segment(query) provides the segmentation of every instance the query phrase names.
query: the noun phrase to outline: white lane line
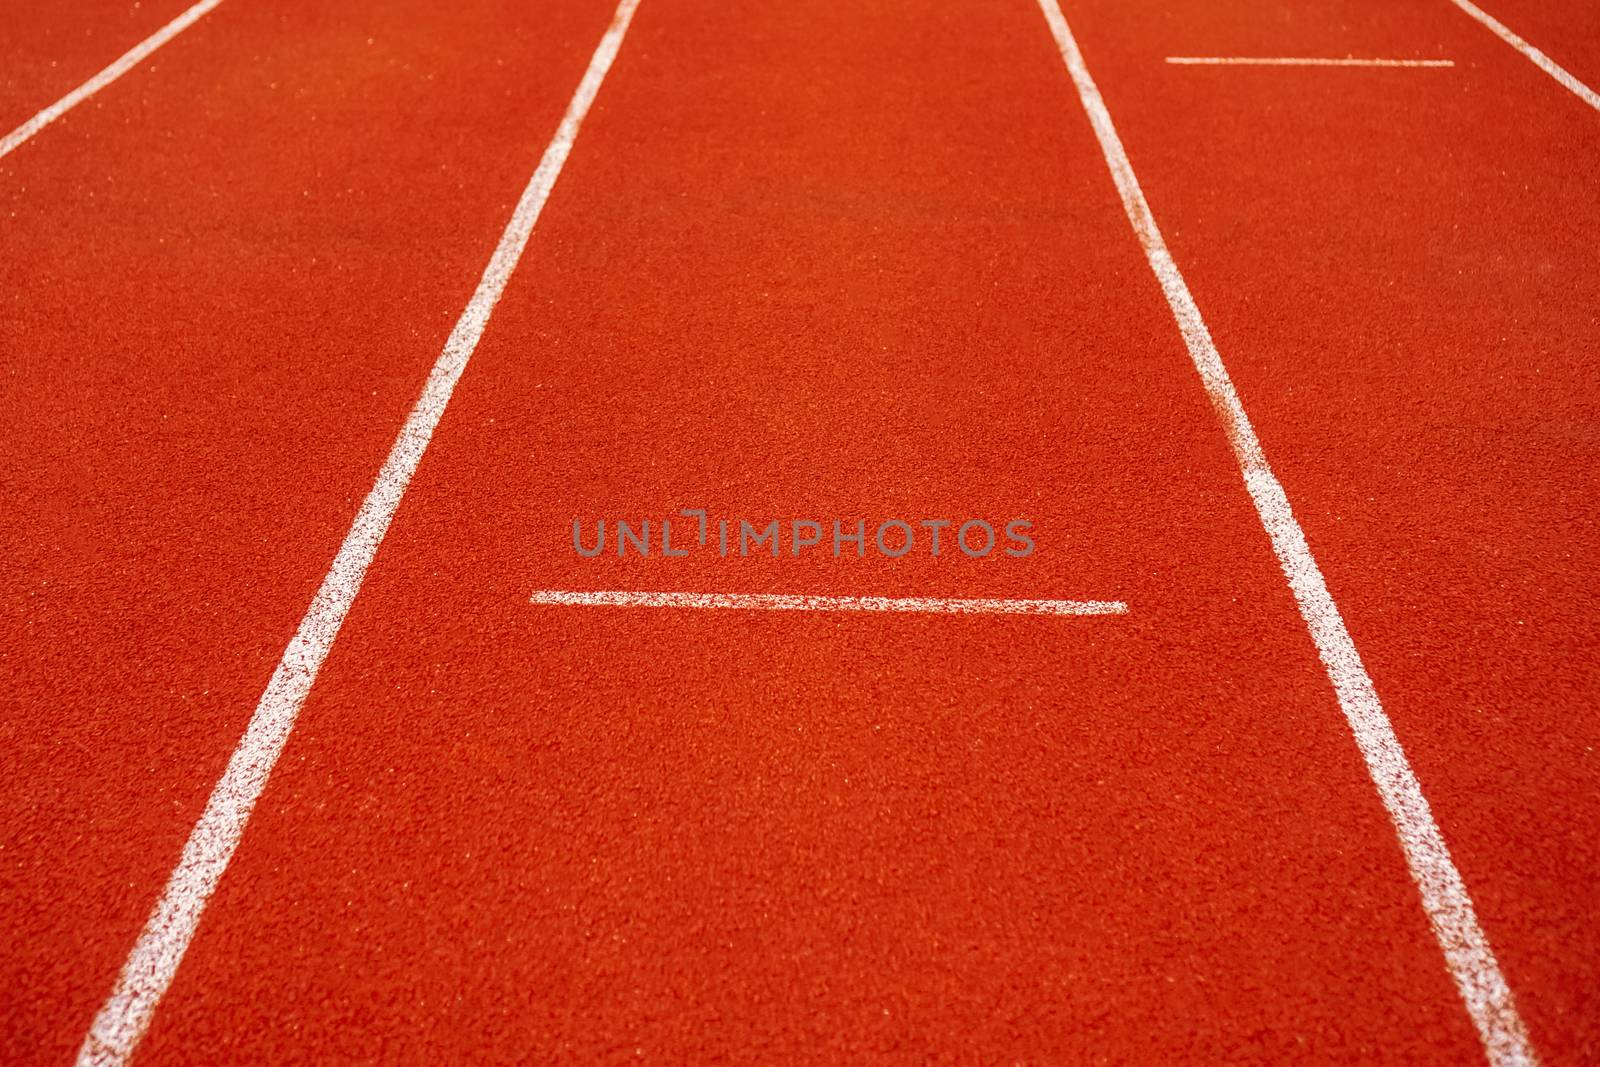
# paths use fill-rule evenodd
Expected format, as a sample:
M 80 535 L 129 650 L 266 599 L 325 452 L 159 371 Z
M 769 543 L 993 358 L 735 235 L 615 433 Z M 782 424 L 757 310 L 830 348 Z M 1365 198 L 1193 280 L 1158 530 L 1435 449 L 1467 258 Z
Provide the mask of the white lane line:
M 1478 21 L 1527 58 L 1551 77 L 1594 109 L 1600 110 L 1600 94 L 1577 79 L 1543 52 L 1520 37 L 1499 21 L 1468 0 L 1451 0 L 1456 6 Z
M 1125 614 L 1128 609 L 1124 602 L 1024 599 L 824 596 L 776 594 L 717 594 L 678 592 L 613 591 L 585 592 L 543 590 L 532 593 L 531 602 L 538 605 L 650 608 L 899 612 L 918 613 L 1068 615 L 1079 616 Z
M 116 80 L 220 4 L 223 0 L 200 0 L 77 88 L 38 113 L 0 140 L 0 158 L 6 156 L 63 114 Z
M 1248 491 L 1277 556 L 1374 783 L 1394 825 L 1430 924 L 1491 1063 L 1499 1067 L 1534 1064 L 1536 1057 L 1508 987 L 1424 795 L 1291 508 L 1285 492 L 1271 468 L 1197 306 L 1163 239 L 1100 93 L 1091 76 L 1057 0 L 1038 0 L 1096 135 L 1128 217 L 1168 301 L 1195 366 L 1231 444 Z
M 1388 59 L 1377 58 L 1267 57 L 1214 57 L 1170 56 L 1165 59 L 1166 63 L 1176 65 L 1219 65 L 1274 66 L 1410 68 L 1446 68 L 1456 66 L 1452 60 Z
M 640 0 L 621 0 L 555 133 L 517 205 L 471 299 L 458 320 L 311 605 L 285 651 L 240 742 L 184 847 L 180 860 L 78 1053 L 79 1065 L 124 1064 L 129 1060 L 178 968 L 293 727 L 298 714 L 333 643 L 423 453 L 515 267 L 614 57 Z

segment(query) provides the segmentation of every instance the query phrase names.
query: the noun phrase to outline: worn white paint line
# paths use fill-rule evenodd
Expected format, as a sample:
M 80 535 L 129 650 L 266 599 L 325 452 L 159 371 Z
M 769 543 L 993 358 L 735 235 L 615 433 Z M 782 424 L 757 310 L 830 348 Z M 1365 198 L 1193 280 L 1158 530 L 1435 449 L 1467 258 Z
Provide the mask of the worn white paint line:
M 516 265 L 640 1 L 622 0 L 531 180 L 526 187 L 476 289 L 448 339 L 323 582 L 272 677 L 241 740 L 187 842 L 178 863 L 78 1054 L 79 1065 L 125 1064 L 131 1057 L 193 938 L 207 904 L 228 865 L 271 772 L 456 385 Z
M 200 0 L 77 88 L 38 113 L 0 140 L 0 158 L 6 156 L 60 116 L 115 81 L 220 4 L 223 0 Z
M 1450 60 L 1390 59 L 1378 58 L 1269 57 L 1215 57 L 1169 56 L 1164 62 L 1175 65 L 1299 66 L 1318 67 L 1432 68 L 1447 68 L 1456 65 Z
M 1375 786 L 1392 820 L 1423 905 L 1446 962 L 1491 1063 L 1499 1067 L 1534 1064 L 1536 1058 L 1513 998 L 1425 797 L 1291 508 L 1284 490 L 1272 470 L 1198 308 L 1165 243 L 1102 98 L 1056 0 L 1039 1 L 1106 160 L 1127 215 L 1169 303 L 1194 364 L 1232 446 L 1247 489 L 1278 558 Z
M 790 594 L 733 594 L 670 592 L 616 591 L 582 592 L 543 590 L 532 593 L 533 604 L 559 606 L 650 608 L 890 612 L 960 614 L 1101 615 L 1125 614 L 1128 606 L 1124 602 L 1032 599 L 825 596 Z
M 1556 81 L 1593 108 L 1600 111 L 1600 94 L 1583 83 L 1540 50 L 1516 34 L 1503 24 L 1469 0 L 1451 0 L 1457 7 L 1482 24 L 1523 55 Z

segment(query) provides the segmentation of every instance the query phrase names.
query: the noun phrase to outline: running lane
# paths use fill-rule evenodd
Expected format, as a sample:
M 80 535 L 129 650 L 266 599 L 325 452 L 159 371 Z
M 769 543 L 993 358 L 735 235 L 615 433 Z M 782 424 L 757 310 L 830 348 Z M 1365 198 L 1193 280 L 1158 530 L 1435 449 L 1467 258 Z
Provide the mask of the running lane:
M 1600 1061 L 1600 794 L 1596 790 L 1600 559 L 1595 521 L 1600 457 L 1600 276 L 1593 267 L 1600 242 L 1600 116 L 1448 4 L 1388 7 L 1329 2 L 1286 24 L 1276 3 L 1239 4 L 1222 20 L 1211 3 L 1135 4 L 1074 0 L 1071 13 L 1158 218 L 1209 322 L 1435 810 L 1539 1049 L 1550 1064 Z M 1358 70 L 1170 67 L 1165 55 L 1350 55 L 1453 58 L 1454 70 Z
M 1280 1062 L 1287 1058 L 1459 1063 L 1481 1055 L 1396 843 L 1160 292 L 1133 238 L 1056 50 L 1032 3 L 692 4 L 646 0 L 487 335 L 461 383 L 140 1055 L 145 1063 L 183 1062 L 210 1048 L 245 1062 L 607 1060 Z M 570 544 L 572 518 L 654 520 L 688 506 L 746 519 L 1031 518 L 1038 547 L 1030 558 L 902 557 L 578 558 Z M 1106 618 L 719 613 L 531 606 L 536 588 L 1125 599 L 1129 615 Z
M 344 3 L 226 4 L 163 49 L 154 70 L 137 70 L 0 162 L 0 346 L 11 356 L 1 377 L 0 550 L 0 657 L 5 677 L 0 742 L 0 1047 L 7 1062 L 62 1062 L 81 1041 L 382 458 L 609 17 L 608 4 L 559 3 L 525 11 L 503 4 Z

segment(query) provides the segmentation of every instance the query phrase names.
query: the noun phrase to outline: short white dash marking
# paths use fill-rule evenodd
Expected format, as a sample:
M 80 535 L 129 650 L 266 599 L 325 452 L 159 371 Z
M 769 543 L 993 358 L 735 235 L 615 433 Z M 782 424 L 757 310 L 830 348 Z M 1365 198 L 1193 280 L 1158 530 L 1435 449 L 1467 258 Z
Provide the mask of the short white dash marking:
M 1519 36 L 1469 0 L 1451 0 L 1457 7 L 1482 24 L 1527 58 L 1547 74 L 1594 109 L 1600 110 L 1600 94 L 1583 83 L 1540 50 Z
M 200 0 L 77 88 L 38 113 L 0 140 L 0 159 L 30 139 L 46 126 L 83 101 L 115 81 L 176 36 L 220 4 L 223 0 Z
M 1166 245 L 1106 107 L 1057 0 L 1038 0 L 1100 145 L 1126 213 L 1167 300 L 1206 391 L 1230 441 L 1246 487 L 1274 549 L 1372 779 L 1394 825 L 1423 906 L 1465 1006 L 1494 1067 L 1526 1067 L 1537 1060 L 1510 991 L 1426 799 L 1279 482 L 1271 468 L 1199 310 Z
M 1429 68 L 1448 68 L 1456 65 L 1450 60 L 1390 59 L 1378 58 L 1269 57 L 1210 57 L 1172 56 L 1165 59 L 1168 64 L 1181 65 L 1295 66 L 1321 67 Z
M 640 0 L 622 0 L 530 182 L 526 187 L 470 301 L 459 318 L 312 603 L 282 657 L 241 740 L 187 842 L 178 863 L 79 1052 L 78 1065 L 118 1065 L 127 1063 L 147 1028 L 186 951 L 294 725 L 297 716 L 334 641 L 424 451 L 512 273 L 625 34 Z
M 544 590 L 532 593 L 531 602 L 538 605 L 650 608 L 893 612 L 960 614 L 1011 614 L 1083 616 L 1125 614 L 1128 609 L 1124 602 L 1033 599 L 820 596 L 791 594 L 713 594 L 709 593 L 618 591 L 580 592 Z

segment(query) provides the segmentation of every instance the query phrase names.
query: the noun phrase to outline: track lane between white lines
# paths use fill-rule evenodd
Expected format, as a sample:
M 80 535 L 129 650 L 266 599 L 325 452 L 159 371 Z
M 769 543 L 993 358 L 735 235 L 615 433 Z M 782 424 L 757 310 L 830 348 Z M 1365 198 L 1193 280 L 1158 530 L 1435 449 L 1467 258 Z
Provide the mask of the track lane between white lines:
M 553 137 L 524 190 L 473 295 L 460 316 L 312 602 L 278 664 L 242 738 L 187 841 L 174 871 L 81 1046 L 77 1060 L 80 1067 L 127 1064 L 145 1033 L 196 932 L 208 902 L 226 870 L 300 712 L 468 360 L 476 348 L 568 156 L 582 124 L 615 57 L 640 0 L 621 0 Z
M 1538 1062 L 1513 997 L 1426 799 L 1278 479 L 1272 469 L 1201 314 L 1155 220 L 1107 108 L 1057 0 L 1038 0 L 1099 144 L 1130 223 L 1165 296 L 1199 376 L 1230 442 L 1248 493 L 1272 545 L 1370 775 L 1392 821 L 1425 912 L 1465 1006 L 1493 1067 L 1527 1067 Z
M 122 55 L 107 67 L 0 139 L 0 158 L 4 158 L 64 114 L 115 81 L 219 5 L 223 0 L 200 0 Z

